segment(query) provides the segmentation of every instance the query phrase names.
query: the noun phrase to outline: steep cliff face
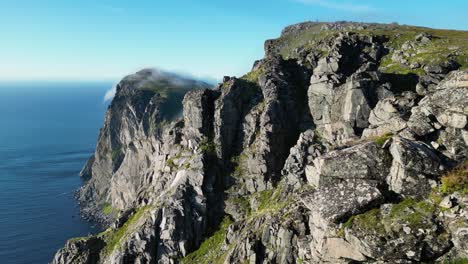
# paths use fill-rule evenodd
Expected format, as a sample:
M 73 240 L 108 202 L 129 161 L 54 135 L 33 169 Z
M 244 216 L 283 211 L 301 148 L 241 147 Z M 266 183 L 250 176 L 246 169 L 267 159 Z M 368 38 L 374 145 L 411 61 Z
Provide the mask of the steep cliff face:
M 81 173 L 83 177 L 89 178 L 88 183 L 78 192 L 78 199 L 83 207 L 83 211 L 87 216 L 94 217 L 103 222 L 108 222 L 117 216 L 118 211 L 130 208 L 137 197 L 138 192 L 144 184 L 144 177 L 151 165 L 154 158 L 161 153 L 161 141 L 164 127 L 172 121 L 182 116 L 182 101 L 186 92 L 195 89 L 206 89 L 211 87 L 209 84 L 193 80 L 170 73 L 152 69 L 147 69 L 126 77 L 116 86 L 116 93 L 106 113 L 104 125 L 100 132 L 95 153 L 88 161 Z
M 71 239 L 55 256 L 54 263 L 413 263 L 468 258 L 468 188 L 467 154 L 468 82 L 468 32 L 445 31 L 405 26 L 355 23 L 303 23 L 285 28 L 280 38 L 265 42 L 265 58 L 255 63 L 251 72 L 240 78 L 226 77 L 215 89 L 202 89 L 204 84 L 185 80 L 183 87 L 166 73 L 164 78 L 153 72 L 143 71 L 124 79 L 117 88 L 117 94 L 108 110 L 95 153 L 82 172 L 90 179 L 78 194 L 86 212 L 112 223 L 106 231 L 89 237 Z M 174 89 L 160 90 L 160 83 L 169 83 Z

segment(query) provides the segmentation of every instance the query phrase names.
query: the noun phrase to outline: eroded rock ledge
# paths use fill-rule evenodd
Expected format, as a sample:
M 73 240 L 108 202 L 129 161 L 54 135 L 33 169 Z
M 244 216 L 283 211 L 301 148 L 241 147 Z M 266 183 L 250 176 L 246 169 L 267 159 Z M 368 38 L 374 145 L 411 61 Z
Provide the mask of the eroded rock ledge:
M 251 72 L 240 78 L 226 77 L 215 89 L 207 89 L 206 84 L 194 81 L 174 82 L 175 75 L 156 76 L 149 70 L 125 78 L 117 87 L 117 94 L 108 110 L 95 153 L 82 171 L 89 181 L 77 194 L 86 214 L 103 220 L 109 229 L 93 236 L 71 239 L 55 256 L 53 263 L 419 263 L 468 259 L 468 164 L 466 160 L 468 152 L 468 60 L 467 32 L 438 30 L 406 26 L 341 22 L 337 23 L 304 23 L 287 27 L 280 38 L 265 42 L 265 58 L 256 62 Z

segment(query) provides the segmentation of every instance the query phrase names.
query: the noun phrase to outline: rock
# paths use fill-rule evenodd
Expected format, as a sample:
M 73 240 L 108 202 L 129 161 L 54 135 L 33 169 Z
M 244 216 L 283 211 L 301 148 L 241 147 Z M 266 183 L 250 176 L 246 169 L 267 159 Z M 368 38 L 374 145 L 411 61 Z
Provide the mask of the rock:
M 298 141 L 295 146 L 291 148 L 290 153 L 285 163 L 282 173 L 283 177 L 285 177 L 288 184 L 292 186 L 296 189 L 300 188 L 306 181 L 305 174 L 305 167 L 312 162 L 313 158 L 315 158 L 319 156 L 325 151 L 325 147 L 318 143 L 312 130 L 308 130 L 300 134 Z
M 440 143 L 444 143 L 443 138 L 449 134 L 452 135 L 452 145 L 454 142 L 456 146 L 445 146 L 447 150 L 444 154 L 452 158 L 457 159 L 466 152 L 466 145 L 463 141 L 462 136 L 466 131 L 466 125 L 468 112 L 465 109 L 468 104 L 468 73 L 461 71 L 456 71 L 446 75 L 448 76 L 435 87 L 435 92 L 423 98 L 416 107 L 412 108 L 412 114 L 407 123 L 409 128 L 416 134 L 421 137 L 428 135 L 438 130 L 441 135 Z
M 213 125 L 214 101 L 218 95 L 217 91 L 207 90 L 193 90 L 195 91 L 190 91 L 185 95 L 183 103 L 184 107 L 183 111 L 184 121 L 184 127 L 185 129 L 184 134 L 187 140 L 196 140 L 200 141 L 204 137 L 212 137 Z
M 301 199 L 304 204 L 311 212 L 311 216 L 315 226 L 326 227 L 333 224 L 338 224 L 348 217 L 359 213 L 367 209 L 378 205 L 384 201 L 383 196 L 379 189 L 377 187 L 377 181 L 371 181 L 368 182 L 355 180 L 347 180 L 332 186 L 327 186 L 321 187 L 311 194 L 307 194 L 301 197 Z
M 331 185 L 335 184 L 344 180 L 351 180 L 374 181 L 378 182 L 384 180 L 388 173 L 389 163 L 388 154 L 374 142 L 370 142 L 337 151 L 332 151 L 313 160 L 313 164 L 306 166 L 306 175 L 308 183 L 317 187 Z
M 423 32 L 425 33 L 421 33 L 415 36 L 415 40 L 418 42 L 425 43 L 423 44 L 430 42 L 432 40 L 433 36 L 430 34 Z
M 395 137 L 390 147 L 390 152 L 393 158 L 392 165 L 388 176 L 387 181 L 391 190 L 405 197 L 423 197 L 430 192 L 431 188 L 435 185 L 435 181 L 438 176 L 442 174 L 446 167 L 446 165 L 430 147 L 420 142 L 411 141 L 403 138 Z
M 440 206 L 444 208 L 448 208 L 449 209 L 453 207 L 454 205 L 453 200 L 452 202 L 452 197 L 448 196 L 447 196 L 443 198 L 439 205 Z
M 369 218 L 363 217 L 358 217 L 353 220 L 351 227 L 345 229 L 345 239 L 360 252 L 366 256 L 378 260 L 383 260 L 397 263 L 403 260 L 422 261 L 432 260 L 438 257 L 451 247 L 447 236 L 440 235 L 438 224 L 431 219 L 430 212 L 418 207 L 401 208 L 396 205 L 384 205 L 380 209 L 366 213 Z M 418 218 L 418 222 L 411 222 L 409 216 Z M 365 222 L 374 219 L 372 223 Z
M 392 25 L 348 22 L 322 23 L 308 22 L 287 27 L 280 38 L 265 42 L 265 57 L 254 63 L 251 72 L 240 78 L 226 76 L 213 90 L 202 82 L 155 70 L 144 70 L 123 79 L 117 86 L 117 93 L 108 109 L 95 152 L 81 172 L 88 180 L 77 196 L 85 213 L 102 220 L 106 232 L 69 241 L 56 255 L 53 263 L 300 263 L 426 263 L 468 257 L 466 215 L 468 200 L 464 192 L 454 192 L 438 201 L 442 175 L 468 157 L 467 106 L 468 75 L 466 71 L 456 71 L 464 51 L 460 48 L 440 49 L 440 63 L 424 63 L 424 73 L 418 70 L 404 75 L 397 67 L 419 69 L 423 64 L 413 62 L 428 55 L 427 44 L 433 38 L 419 29 Z M 382 33 L 390 30 L 404 34 L 418 32 L 416 38 L 400 44 L 395 39 L 402 36 Z M 435 41 L 430 46 L 450 41 L 441 33 L 442 41 Z
M 96 263 L 100 260 L 99 254 L 100 250 L 105 246 L 104 242 L 98 238 L 91 237 L 87 238 L 80 238 L 67 241 L 64 248 L 59 250 L 55 255 L 52 263 L 55 264 L 82 263 Z

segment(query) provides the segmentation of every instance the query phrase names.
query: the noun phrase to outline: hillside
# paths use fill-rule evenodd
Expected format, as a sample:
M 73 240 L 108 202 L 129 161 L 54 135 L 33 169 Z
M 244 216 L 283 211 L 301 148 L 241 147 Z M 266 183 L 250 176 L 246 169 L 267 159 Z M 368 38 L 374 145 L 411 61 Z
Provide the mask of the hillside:
M 124 78 L 117 88 L 117 94 L 107 112 L 94 155 L 82 171 L 89 180 L 77 195 L 86 216 L 99 219 L 107 228 L 104 232 L 88 237 L 70 239 L 55 256 L 53 263 L 424 263 L 468 260 L 468 255 L 468 130 L 468 31 L 439 30 L 412 26 L 342 22 L 332 23 L 307 22 L 286 27 L 279 38 L 265 41 L 265 58 L 254 63 L 253 70 L 240 78 L 227 77 L 215 88 L 209 89 L 202 83 L 186 80 L 183 87 L 166 88 L 165 82 L 174 85 L 174 76 L 168 75 L 155 83 L 154 75 L 143 72 Z

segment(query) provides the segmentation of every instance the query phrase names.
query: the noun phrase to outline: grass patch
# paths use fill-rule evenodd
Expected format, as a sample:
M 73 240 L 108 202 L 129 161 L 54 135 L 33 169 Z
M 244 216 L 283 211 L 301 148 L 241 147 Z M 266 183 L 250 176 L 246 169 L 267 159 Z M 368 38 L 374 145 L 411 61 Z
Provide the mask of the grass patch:
M 117 209 L 113 208 L 111 204 L 109 203 L 105 203 L 102 208 L 102 213 L 106 215 L 110 215 L 115 214 L 113 213 L 117 211 Z
M 189 254 L 180 260 L 180 263 L 185 264 L 193 263 L 204 264 L 223 264 L 226 253 L 223 249 L 224 243 L 226 237 L 226 233 L 228 228 L 232 223 L 231 217 L 226 216 L 223 220 L 219 227 L 219 229 L 215 232 L 203 242 L 197 250 Z
M 204 154 L 211 155 L 215 155 L 216 153 L 216 144 L 211 140 L 205 139 L 200 143 L 199 147 Z
M 244 174 L 245 176 L 245 170 L 243 166 L 244 161 L 247 159 L 247 155 L 243 153 L 239 155 L 231 158 L 231 162 L 234 166 L 233 170 L 232 175 L 237 178 L 242 177 Z
M 464 162 L 451 171 L 441 178 L 441 182 L 440 191 L 443 194 L 450 194 L 456 192 L 460 192 L 464 194 L 468 194 L 468 161 L 464 161 Z
M 239 196 L 231 199 L 230 200 L 231 203 L 237 205 L 247 217 L 248 216 L 250 215 L 252 210 L 250 204 L 249 199 L 243 196 Z
M 468 264 L 468 258 L 459 258 L 461 259 L 456 259 L 444 261 L 443 264 Z
M 407 42 L 415 43 L 415 36 L 424 32 L 429 34 L 434 37 L 430 42 L 422 44 L 417 43 L 417 47 L 404 51 L 412 56 L 405 57 L 409 64 L 418 63 L 421 65 L 433 65 L 442 63 L 448 60 L 449 58 L 455 61 L 464 69 L 468 68 L 468 31 L 446 30 L 434 29 L 412 26 L 395 26 L 373 25 L 367 29 L 357 30 L 344 30 L 351 31 L 362 36 L 385 36 L 387 41 L 384 45 L 392 50 L 400 50 L 403 44 Z M 312 25 L 303 30 L 285 35 L 273 41 L 273 50 L 287 59 L 296 57 L 298 50 L 306 50 L 311 51 L 315 49 L 325 57 L 327 52 L 322 52 L 320 45 L 334 38 L 341 30 L 321 30 L 322 23 L 317 23 L 316 25 Z M 419 75 L 426 74 L 421 68 L 412 69 L 407 66 L 394 63 L 391 59 L 393 52 L 391 52 L 382 58 L 380 66 L 382 72 L 401 74 L 407 74 L 411 73 Z
M 389 215 L 390 219 L 385 219 L 390 222 L 398 221 L 407 223 L 410 227 L 417 228 L 426 228 L 426 220 L 430 219 L 436 210 L 435 205 L 427 201 L 418 201 L 414 199 L 408 198 L 393 206 Z
M 264 69 L 262 67 L 258 68 L 249 72 L 240 78 L 242 79 L 250 82 L 257 83 L 260 76 L 264 73 Z
M 112 160 L 116 160 L 122 153 L 122 147 L 120 147 L 120 148 L 112 150 L 111 153 L 111 158 Z
M 177 159 L 179 159 L 183 156 L 181 155 L 183 154 L 179 153 L 177 155 L 170 158 L 166 161 L 166 163 L 171 169 L 177 167 L 174 161 Z
M 386 234 L 388 231 L 387 229 L 394 226 L 407 225 L 413 229 L 424 229 L 432 225 L 430 222 L 437 209 L 437 207 L 432 203 L 428 201 L 418 201 L 414 199 L 408 198 L 397 204 L 394 204 L 388 214 L 383 214 L 380 208 L 373 209 L 361 214 L 350 217 L 347 222 L 344 223 L 338 231 L 336 235 L 344 237 L 344 229 L 360 229 L 367 233 L 372 233 L 382 235 Z
M 264 211 L 278 211 L 290 202 L 289 199 L 285 199 L 284 201 L 280 201 L 281 188 L 275 188 L 277 189 L 270 190 L 266 190 L 256 193 L 256 198 L 258 202 L 257 213 L 260 213 Z
M 393 133 L 387 133 L 383 135 L 378 137 L 373 138 L 373 141 L 378 145 L 382 147 L 388 139 L 392 138 L 393 137 Z
M 120 244 L 123 238 L 127 235 L 129 230 L 141 217 L 149 208 L 149 206 L 145 206 L 136 210 L 133 215 L 129 217 L 129 219 L 119 228 L 115 230 L 110 229 L 110 228 L 103 232 L 99 234 L 105 241 L 106 245 L 102 251 L 105 256 L 110 255 L 116 248 L 120 248 Z
M 374 232 L 380 234 L 385 233 L 385 228 L 382 222 L 382 218 L 381 209 L 375 208 L 365 213 L 351 217 L 347 222 L 343 224 L 343 233 L 345 228 L 350 228 L 356 226 L 368 232 Z

